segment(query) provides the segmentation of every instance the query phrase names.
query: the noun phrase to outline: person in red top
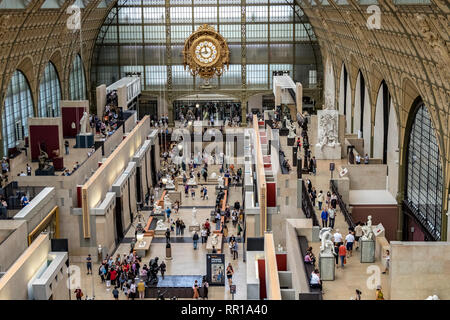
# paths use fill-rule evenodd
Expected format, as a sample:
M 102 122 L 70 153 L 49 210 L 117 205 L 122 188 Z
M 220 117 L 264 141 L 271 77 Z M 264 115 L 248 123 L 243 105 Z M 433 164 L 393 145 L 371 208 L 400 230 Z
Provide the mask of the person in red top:
M 114 287 L 116 285 L 117 273 L 117 271 L 113 268 L 110 273 L 110 277 L 111 283 Z
M 345 245 L 342 243 L 339 248 L 339 255 L 341 262 L 342 268 L 344 268 L 345 260 L 347 252 Z
M 204 225 L 208 232 L 208 237 L 210 233 L 210 226 L 209 219 L 206 219 L 206 221 Z

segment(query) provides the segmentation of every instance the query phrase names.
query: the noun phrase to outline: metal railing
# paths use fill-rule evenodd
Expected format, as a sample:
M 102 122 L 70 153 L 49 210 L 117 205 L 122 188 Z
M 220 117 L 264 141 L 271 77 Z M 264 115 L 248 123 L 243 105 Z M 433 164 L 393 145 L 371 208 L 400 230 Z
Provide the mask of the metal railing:
M 339 194 L 338 189 L 336 185 L 334 180 L 330 180 L 330 185 L 332 192 L 336 193 L 337 199 L 337 204 L 338 204 L 345 219 L 349 227 L 353 228 L 355 227 L 355 223 L 354 223 L 350 213 L 349 212 L 345 203 L 342 199 L 342 196 Z
M 311 199 L 307 191 L 306 186 L 304 181 L 302 179 L 302 209 L 306 217 L 307 218 L 311 218 L 313 223 L 313 226 L 319 226 L 319 222 L 313 205 L 311 201 Z

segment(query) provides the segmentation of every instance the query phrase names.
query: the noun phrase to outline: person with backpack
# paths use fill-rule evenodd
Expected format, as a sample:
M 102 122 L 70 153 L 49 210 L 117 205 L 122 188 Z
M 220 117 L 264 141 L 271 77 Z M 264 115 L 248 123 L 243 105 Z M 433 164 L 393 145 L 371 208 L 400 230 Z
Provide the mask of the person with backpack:
M 197 246 L 199 238 L 198 234 L 195 230 L 193 237 L 193 242 L 194 250 L 197 250 Z

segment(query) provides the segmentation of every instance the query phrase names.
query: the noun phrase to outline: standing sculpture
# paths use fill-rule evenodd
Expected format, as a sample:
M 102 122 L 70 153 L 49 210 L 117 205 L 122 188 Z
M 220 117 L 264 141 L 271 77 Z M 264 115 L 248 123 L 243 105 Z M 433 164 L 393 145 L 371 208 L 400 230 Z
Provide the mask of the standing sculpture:
M 192 212 L 192 226 L 198 226 L 199 224 L 197 220 L 197 211 L 195 207 L 193 207 Z
M 362 227 L 362 230 L 363 234 L 361 238 L 361 240 L 365 241 L 369 240 L 373 240 L 374 235 L 372 227 L 372 217 L 370 214 L 368 217 L 368 220 L 365 226 Z
M 219 188 L 222 188 L 223 190 L 224 186 L 224 179 L 220 174 L 218 178 L 218 180 L 217 178 Z
M 288 119 L 286 117 L 286 128 L 290 130 L 289 131 L 288 138 L 295 138 L 296 136 L 295 129 L 296 129 L 294 124 Z
M 331 235 L 332 228 L 327 227 L 329 228 L 322 228 L 319 233 L 319 238 L 321 239 L 321 243 L 320 250 L 321 255 L 333 255 L 334 249 L 334 245 L 332 240 L 332 233 Z
M 89 118 L 89 117 L 87 112 L 84 112 L 82 118 L 80 120 L 80 134 L 86 134 L 87 132 L 87 126 Z

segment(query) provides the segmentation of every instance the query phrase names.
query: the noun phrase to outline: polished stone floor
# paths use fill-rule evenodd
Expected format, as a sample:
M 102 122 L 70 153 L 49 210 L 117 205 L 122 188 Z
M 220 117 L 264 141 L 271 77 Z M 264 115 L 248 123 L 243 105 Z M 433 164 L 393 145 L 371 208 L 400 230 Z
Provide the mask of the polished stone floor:
M 375 296 L 376 286 L 373 282 L 375 276 L 371 270 L 372 268 L 380 270 L 379 278 L 382 289 L 387 287 L 388 275 L 380 273 L 385 270 L 380 261 L 376 261 L 372 264 L 368 263 L 360 263 L 360 250 L 353 250 L 353 256 L 347 259 L 347 263 L 344 268 L 337 267 L 335 281 L 323 281 L 323 287 L 325 293 L 323 297 L 326 300 L 347 300 L 355 296 L 355 289 L 362 291 L 362 300 L 374 300 Z M 346 159 L 340 160 L 317 160 L 317 175 L 304 175 L 303 178 L 311 180 L 312 184 L 316 189 L 317 193 L 321 190 L 326 194 L 329 189 L 329 182 L 331 175 L 329 168 L 330 162 L 335 162 L 337 169 L 346 163 Z M 338 207 L 336 218 L 333 234 L 337 228 L 344 237 L 348 234 L 348 225 Z M 317 258 L 320 251 L 320 242 L 310 243 Z M 316 204 L 316 214 L 320 222 L 320 212 Z M 385 299 L 388 299 L 388 290 L 382 290 L 384 294 Z
M 192 234 L 188 232 L 188 227 L 192 220 L 192 207 L 195 205 L 210 208 L 198 208 L 197 219 L 198 223 L 203 223 L 209 216 L 215 204 L 214 185 L 208 185 L 209 200 L 202 200 L 199 195 L 200 186 L 194 199 L 184 197 L 184 192 L 182 192 L 182 201 L 178 216 L 172 213 L 171 218 L 175 220 L 179 217 L 184 221 L 187 227 L 184 234 L 185 243 L 178 243 L 172 242 L 172 260 L 164 260 L 167 267 L 166 275 L 206 275 L 206 244 L 199 243 L 197 251 L 193 249 Z M 102 284 L 98 272 L 99 265 L 94 263 L 93 270 L 93 275 L 86 275 L 86 267 L 84 263 L 75 263 L 81 270 L 81 281 L 80 285 L 86 296 L 90 296 L 95 295 L 95 300 L 109 300 L 113 299 L 112 292 L 112 288 L 107 288 L 105 284 Z M 223 248 L 226 266 L 231 262 L 235 272 L 233 278 L 233 282 L 238 287 L 234 299 L 246 299 L 246 268 L 242 258 L 243 248 L 242 242 L 238 244 L 239 256 L 237 260 L 233 260 L 227 243 L 224 243 Z M 165 241 L 155 241 L 147 254 L 143 259 L 143 263 L 148 264 L 151 258 L 159 257 L 160 262 L 165 256 Z M 233 298 L 230 293 L 228 284 L 226 283 L 225 287 L 209 287 L 209 299 L 220 300 L 225 300 Z M 234 204 L 235 201 L 241 201 L 241 187 L 232 188 L 230 194 L 229 204 Z M 130 249 L 130 243 L 123 241 L 118 247 L 114 255 L 128 253 Z M 229 230 L 229 235 L 238 234 L 230 221 L 227 226 Z M 134 225 L 128 231 L 124 239 L 134 237 Z M 121 300 L 126 299 L 126 297 L 121 291 L 120 296 Z M 145 219 L 149 218 L 149 212 L 144 212 Z M 174 230 L 171 237 L 176 237 Z M 178 191 L 183 191 L 181 186 Z M 215 224 L 211 224 L 214 230 Z

